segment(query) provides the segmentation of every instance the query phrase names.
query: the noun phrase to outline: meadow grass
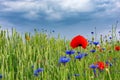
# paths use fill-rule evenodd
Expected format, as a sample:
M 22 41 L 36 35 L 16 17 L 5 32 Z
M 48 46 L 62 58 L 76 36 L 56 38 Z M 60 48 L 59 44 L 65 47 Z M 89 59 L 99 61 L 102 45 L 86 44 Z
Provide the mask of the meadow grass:
M 30 35 L 29 33 L 25 33 L 25 37 L 24 37 L 13 29 L 11 35 L 9 35 L 9 32 L 1 29 L 0 34 L 0 73 L 2 76 L 1 80 L 119 80 L 120 76 L 120 61 L 119 63 L 120 57 L 120 51 L 115 51 L 114 49 L 114 45 L 119 44 L 117 41 L 111 41 L 111 43 L 104 42 L 100 44 L 105 48 L 105 50 L 101 52 L 100 52 L 97 48 L 95 53 L 91 53 L 90 50 L 94 48 L 96 47 L 93 45 L 89 45 L 87 48 L 87 49 L 78 48 L 74 49 L 76 52 L 76 53 L 70 56 L 65 54 L 66 50 L 71 50 L 72 48 L 69 46 L 70 42 L 69 40 L 61 39 L 58 35 L 58 38 L 51 37 L 47 35 L 47 34 L 43 32 L 37 32 L 36 30 L 34 35 Z M 98 76 L 94 78 L 94 74 L 92 69 L 89 68 L 89 66 L 95 62 L 100 61 L 101 61 L 105 62 L 106 60 L 110 61 L 112 64 L 112 66 L 107 68 L 109 70 L 105 70 L 101 72 L 100 73 L 97 69 L 97 74 Z M 61 56 L 65 56 L 70 57 L 70 62 L 66 63 L 66 65 L 60 64 L 58 63 L 59 59 Z M 88 53 L 88 56 L 87 56 L 79 61 L 74 58 L 77 53 L 77 51 L 80 51 L 82 53 Z M 42 68 L 45 69 L 36 76 L 34 74 L 34 70 L 38 69 L 36 68 Z M 74 76 L 74 74 L 79 74 L 79 76 Z M 111 47 L 110 48 L 110 49 L 107 48 Z M 34 66 L 33 68 L 31 67 Z

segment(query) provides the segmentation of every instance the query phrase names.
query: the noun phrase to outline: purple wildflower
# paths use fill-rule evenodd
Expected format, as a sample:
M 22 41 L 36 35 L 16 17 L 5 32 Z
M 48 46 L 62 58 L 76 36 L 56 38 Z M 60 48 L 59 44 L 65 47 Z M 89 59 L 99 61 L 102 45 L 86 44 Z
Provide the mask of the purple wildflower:
M 73 50 L 68 50 L 67 49 L 66 54 L 70 55 L 75 53 L 75 51 Z
M 91 34 L 94 34 L 94 32 L 91 32 Z
M 120 31 L 117 32 L 120 34 Z
M 112 37 L 109 37 L 109 39 L 112 39 Z
M 94 69 L 98 68 L 98 65 L 93 64 L 89 66 L 91 67 L 90 68 Z
M 39 68 L 35 70 L 34 71 L 34 75 L 37 76 L 38 76 L 39 73 L 43 71 L 43 68 Z
M 84 57 L 84 54 L 79 53 L 76 57 L 75 55 L 75 59 L 79 59 L 79 60 Z
M 1 80 L 2 76 L 0 73 L 0 78 Z
M 62 56 L 61 58 L 60 56 L 59 63 L 63 63 L 64 64 L 70 61 L 70 58 L 65 57 L 67 56 Z
M 93 43 L 96 47 L 99 43 L 100 42 L 93 42 Z
M 93 53 L 97 51 L 95 49 L 91 49 L 93 50 L 91 50 L 89 51 Z

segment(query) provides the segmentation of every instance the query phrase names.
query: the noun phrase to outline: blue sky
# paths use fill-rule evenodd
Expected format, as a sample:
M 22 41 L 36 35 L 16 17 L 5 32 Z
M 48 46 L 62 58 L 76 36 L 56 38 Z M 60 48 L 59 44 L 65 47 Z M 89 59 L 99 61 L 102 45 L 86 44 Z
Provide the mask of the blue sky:
M 13 27 L 17 29 L 17 31 L 18 31 L 22 33 L 27 31 L 32 32 L 33 32 L 33 29 L 36 28 L 41 30 L 43 27 L 43 29 L 47 29 L 49 31 L 55 30 L 55 32 L 56 33 L 52 34 L 56 36 L 59 32 L 62 37 L 64 36 L 68 39 L 70 39 L 74 36 L 80 34 L 87 37 L 87 34 L 90 38 L 90 35 L 91 31 L 94 31 L 94 27 L 96 27 L 97 31 L 97 35 L 102 34 L 106 34 L 111 30 L 111 26 L 116 24 L 116 21 L 118 21 L 118 25 L 117 30 L 118 32 L 120 29 L 120 23 L 119 25 L 120 19 L 120 0 L 0 0 L 0 24 L 4 30 L 6 28 L 10 30 L 12 26 Z

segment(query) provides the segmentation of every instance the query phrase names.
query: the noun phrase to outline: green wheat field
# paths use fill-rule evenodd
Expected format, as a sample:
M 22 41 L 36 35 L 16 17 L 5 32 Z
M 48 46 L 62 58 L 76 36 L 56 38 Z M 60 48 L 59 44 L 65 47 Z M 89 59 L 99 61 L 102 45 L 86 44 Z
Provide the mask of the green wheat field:
M 25 33 L 23 36 L 14 29 L 12 29 L 11 36 L 9 32 L 10 31 L 0 29 L 0 80 L 119 80 L 120 78 L 120 50 L 115 50 L 115 46 L 120 46 L 120 39 L 116 37 L 116 33 L 117 34 L 114 29 L 112 30 L 110 35 L 106 35 L 106 37 L 101 36 L 99 40 L 101 47 L 105 49 L 101 51 L 93 44 L 89 44 L 86 49 L 80 48 L 80 47 L 73 49 L 71 48 L 70 43 L 71 40 L 67 40 L 62 38 L 61 39 L 59 34 L 57 38 L 56 38 L 45 32 L 39 32 L 35 30 L 34 34 L 32 36 L 31 33 Z M 96 76 L 95 78 L 93 70 L 94 69 L 90 68 L 90 65 L 96 63 L 94 62 L 101 61 L 105 63 L 107 61 L 112 64 L 110 65 L 112 66 L 105 67 L 104 70 L 100 71 L 96 68 Z M 70 60 L 70 61 L 65 64 L 59 63 L 59 60 L 61 56 L 65 56 L 71 59 Z M 79 54 L 76 52 L 87 53 L 88 55 L 79 60 L 74 57 Z M 66 55 L 66 50 L 74 50 L 75 52 L 74 54 L 70 55 Z M 35 76 L 34 71 L 39 68 L 42 68 L 42 71 L 41 71 L 36 75 Z M 93 53 L 89 50 L 93 49 L 97 50 Z M 95 41 L 94 36 L 94 34 L 91 38 L 91 40 Z M 112 36 L 112 39 L 109 39 L 109 36 Z

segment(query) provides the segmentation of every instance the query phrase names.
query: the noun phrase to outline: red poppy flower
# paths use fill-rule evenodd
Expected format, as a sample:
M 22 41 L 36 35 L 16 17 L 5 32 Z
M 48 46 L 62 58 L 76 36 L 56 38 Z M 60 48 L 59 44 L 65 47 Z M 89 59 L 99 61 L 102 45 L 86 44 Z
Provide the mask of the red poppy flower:
M 97 62 L 98 68 L 98 69 L 103 70 L 104 70 L 105 66 L 104 62 Z
M 74 37 L 70 43 L 70 45 L 72 48 L 76 48 L 76 47 L 80 46 L 85 49 L 86 48 L 88 44 L 87 39 L 86 40 L 83 36 L 79 35 L 75 37 Z
M 120 51 L 120 46 L 115 46 L 115 50 L 117 51 Z

